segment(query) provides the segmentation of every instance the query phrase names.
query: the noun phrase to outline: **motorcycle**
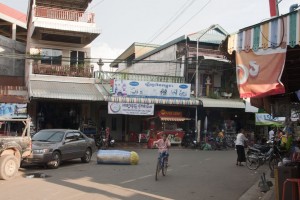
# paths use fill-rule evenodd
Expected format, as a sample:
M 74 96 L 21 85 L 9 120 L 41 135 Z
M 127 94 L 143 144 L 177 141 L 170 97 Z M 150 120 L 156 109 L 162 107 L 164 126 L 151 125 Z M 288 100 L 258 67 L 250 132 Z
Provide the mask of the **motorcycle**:
M 193 130 L 189 130 L 191 131 L 186 132 L 183 137 L 181 144 L 181 146 L 183 146 L 187 148 L 188 147 L 194 147 L 195 145 L 195 132 Z
M 104 138 L 103 139 L 104 145 L 105 143 L 106 148 L 110 147 L 114 147 L 115 143 L 115 141 L 110 135 L 108 139 Z
M 98 149 L 101 149 L 105 144 L 105 139 L 102 134 L 98 134 L 94 136 L 95 143 Z
M 283 158 L 284 154 L 285 156 L 286 151 L 281 150 L 280 148 L 274 140 L 269 140 L 267 143 L 268 146 L 265 146 L 253 145 L 253 147 L 249 147 L 249 148 L 246 155 L 246 165 L 249 169 L 254 170 L 255 170 L 265 163 L 265 162 L 269 161 L 269 167 L 272 172 L 274 170 L 274 166 L 277 166 L 279 162 L 282 162 Z

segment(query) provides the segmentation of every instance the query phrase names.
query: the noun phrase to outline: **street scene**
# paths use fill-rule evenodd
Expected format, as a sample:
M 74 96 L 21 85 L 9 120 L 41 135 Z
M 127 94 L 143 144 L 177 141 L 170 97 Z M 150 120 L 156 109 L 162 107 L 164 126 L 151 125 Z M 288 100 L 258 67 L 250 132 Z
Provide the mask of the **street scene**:
M 248 200 L 286 200 L 297 199 L 300 195 L 300 71 L 300 2 L 296 0 L 257 0 L 247 1 L 233 0 L 221 1 L 171 0 L 131 1 L 121 0 L 1 0 L 0 6 L 0 194 L 7 199 L 153 199 Z
M 138 165 L 125 165 L 97 164 L 97 158 L 94 154 L 91 163 L 87 164 L 81 164 L 79 160 L 67 161 L 58 169 L 53 170 L 35 166 L 27 166 L 21 169 L 18 176 L 14 179 L 10 181 L 1 181 L 1 193 L 8 199 L 106 199 L 196 199 L 239 199 L 252 185 L 256 184 L 258 178 L 263 172 L 267 172 L 267 168 L 263 167 L 256 171 L 249 170 L 246 166 L 242 167 L 235 166 L 236 154 L 235 150 L 221 151 L 203 151 L 188 149 L 183 149 L 174 147 L 170 149 L 170 165 L 165 176 L 160 175 L 157 181 L 155 181 L 155 172 L 157 156 L 158 156 L 157 149 L 123 149 L 127 151 L 136 151 L 140 158 Z M 37 175 L 39 173 L 45 176 L 41 178 Z M 254 197 L 259 197 L 260 193 L 254 194 Z M 36 179 L 30 176 L 36 174 Z

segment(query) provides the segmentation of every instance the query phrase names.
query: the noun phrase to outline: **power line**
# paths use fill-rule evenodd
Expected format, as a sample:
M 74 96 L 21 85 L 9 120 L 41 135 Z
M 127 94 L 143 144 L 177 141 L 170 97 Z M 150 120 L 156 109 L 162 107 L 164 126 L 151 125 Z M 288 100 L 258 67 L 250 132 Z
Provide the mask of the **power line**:
M 148 42 L 146 42 L 147 45 L 151 43 L 159 36 L 168 28 L 185 12 L 195 1 L 196 0 L 193 0 L 189 2 L 189 0 L 188 0 L 182 5 L 184 6 L 180 6 L 180 10 L 179 8 L 174 15 L 160 28 L 159 29 L 151 38 Z M 139 50 L 136 54 L 140 52 L 144 47 L 140 49 Z
M 173 33 L 168 37 L 162 41 L 164 42 L 174 35 L 176 33 L 181 29 L 187 24 L 196 16 L 212 1 L 213 0 L 209 0 L 202 8 L 201 6 L 201 9 L 193 15 L 180 27 Z
M 150 43 L 154 40 L 160 35 L 168 28 L 183 14 L 195 1 L 196 0 L 192 0 L 188 5 L 186 5 L 189 1 L 186 2 L 183 7 L 179 7 L 181 8 L 176 12 L 175 16 L 172 16 L 167 23 L 160 28 L 158 33 L 155 33 L 153 37 L 148 43 Z

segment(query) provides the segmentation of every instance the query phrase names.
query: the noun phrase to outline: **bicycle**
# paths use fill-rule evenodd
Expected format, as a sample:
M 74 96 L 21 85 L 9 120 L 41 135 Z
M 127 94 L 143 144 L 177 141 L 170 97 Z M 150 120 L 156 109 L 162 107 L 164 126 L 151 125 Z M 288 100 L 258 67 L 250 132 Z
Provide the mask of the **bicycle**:
M 166 176 L 167 172 L 168 165 L 167 160 L 167 156 L 168 158 L 167 152 L 164 152 L 160 153 L 157 161 L 156 170 L 155 179 L 157 182 L 160 171 L 162 171 L 162 175 L 165 176 Z

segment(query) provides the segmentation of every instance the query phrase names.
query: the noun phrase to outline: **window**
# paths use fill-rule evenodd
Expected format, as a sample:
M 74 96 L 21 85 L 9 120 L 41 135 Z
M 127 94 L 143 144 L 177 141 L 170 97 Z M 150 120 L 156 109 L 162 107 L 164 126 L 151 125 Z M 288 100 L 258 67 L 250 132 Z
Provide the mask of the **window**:
M 85 53 L 86 52 L 78 51 L 71 51 L 70 54 L 70 64 L 71 66 L 84 65 Z
M 81 133 L 77 132 L 74 132 L 74 135 L 77 140 L 81 140 L 84 139 Z
M 74 140 L 75 138 L 74 133 L 70 132 L 72 133 L 68 133 L 66 137 L 66 140 Z
M 57 65 L 61 65 L 62 63 L 62 52 L 61 50 L 49 49 L 41 49 L 41 57 L 42 55 L 41 62 L 42 64 Z

